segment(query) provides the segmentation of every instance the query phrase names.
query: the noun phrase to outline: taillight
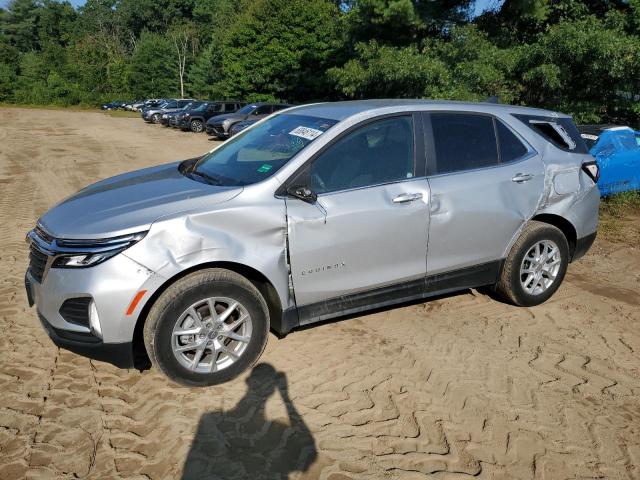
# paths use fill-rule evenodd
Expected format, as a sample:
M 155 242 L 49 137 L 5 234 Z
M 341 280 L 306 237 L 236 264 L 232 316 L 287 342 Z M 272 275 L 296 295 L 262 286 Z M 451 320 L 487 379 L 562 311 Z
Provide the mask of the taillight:
M 596 184 L 600 176 L 600 171 L 596 161 L 587 161 L 582 164 L 582 169 Z

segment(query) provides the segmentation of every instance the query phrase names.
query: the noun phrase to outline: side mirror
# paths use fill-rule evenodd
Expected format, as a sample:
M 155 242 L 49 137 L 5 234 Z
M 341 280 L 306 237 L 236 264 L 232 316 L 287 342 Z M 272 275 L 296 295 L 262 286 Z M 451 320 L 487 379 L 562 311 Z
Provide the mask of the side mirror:
M 317 200 L 317 194 L 307 187 L 303 186 L 292 186 L 287 189 L 287 194 L 292 197 L 299 199 L 307 203 L 311 204 L 315 204 Z

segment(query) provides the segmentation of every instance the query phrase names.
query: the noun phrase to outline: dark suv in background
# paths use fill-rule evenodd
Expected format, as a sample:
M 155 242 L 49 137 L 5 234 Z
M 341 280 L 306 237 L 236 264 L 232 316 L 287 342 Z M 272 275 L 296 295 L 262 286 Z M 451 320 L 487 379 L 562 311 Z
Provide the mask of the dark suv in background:
M 181 129 L 185 131 L 190 130 L 197 133 L 204 131 L 206 122 L 212 117 L 226 114 L 233 113 L 242 108 L 243 104 L 239 102 L 231 101 L 204 101 L 194 108 L 185 109 L 177 113 L 172 119 L 171 126 Z
M 194 109 L 201 105 L 204 102 L 200 100 L 193 100 L 181 108 L 177 109 L 169 110 L 161 115 L 160 124 L 166 127 L 173 126 L 175 121 L 175 117 L 185 111 Z
M 292 106 L 287 104 L 259 102 L 249 104 L 243 107 L 234 113 L 218 115 L 211 118 L 206 122 L 206 132 L 211 135 L 224 140 L 230 136 L 230 131 L 231 126 L 239 122 L 247 120 L 258 120 L 278 111 Z
M 172 99 L 166 101 L 155 107 L 143 109 L 141 115 L 145 121 L 157 124 L 160 123 L 162 114 L 181 109 L 193 101 L 193 99 Z

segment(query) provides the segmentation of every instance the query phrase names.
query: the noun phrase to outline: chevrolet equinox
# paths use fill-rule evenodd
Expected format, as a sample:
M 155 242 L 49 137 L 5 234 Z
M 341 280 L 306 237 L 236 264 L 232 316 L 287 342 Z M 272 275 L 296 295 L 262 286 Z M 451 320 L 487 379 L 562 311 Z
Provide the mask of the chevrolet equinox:
M 306 105 L 285 109 L 257 123 L 201 157 L 127 173 L 90 185 L 46 212 L 28 234 L 30 261 L 25 280 L 28 297 L 47 333 L 59 347 L 128 368 L 145 359 L 177 383 L 194 386 L 218 384 L 237 376 L 255 363 L 264 350 L 270 329 L 281 336 L 303 325 L 463 289 L 488 286 L 506 301 L 519 306 L 533 306 L 548 300 L 560 286 L 569 263 L 583 256 L 595 239 L 598 217 L 598 168 L 586 148 L 570 116 L 550 111 L 501 105 L 413 100 L 377 100 Z

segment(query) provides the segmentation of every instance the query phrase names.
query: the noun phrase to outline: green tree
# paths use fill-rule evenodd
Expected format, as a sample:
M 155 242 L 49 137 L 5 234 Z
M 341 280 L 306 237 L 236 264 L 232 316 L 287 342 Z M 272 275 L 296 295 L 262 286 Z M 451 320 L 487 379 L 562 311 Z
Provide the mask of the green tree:
M 215 88 L 222 96 L 253 99 L 281 99 L 291 101 L 308 101 L 312 99 L 326 97 L 329 93 L 326 70 L 333 65 L 342 44 L 339 30 L 340 12 L 336 4 L 323 0 L 259 0 L 250 4 L 229 29 L 220 47 L 222 52 L 221 77 Z
M 140 97 L 149 96 L 154 97 L 175 96 L 179 93 L 178 74 L 175 58 L 174 47 L 166 36 L 155 33 L 144 31 L 137 43 L 131 59 L 130 70 L 128 75 L 129 91 L 135 96 Z
M 329 76 L 335 83 L 339 92 L 346 98 L 416 98 L 425 97 L 437 98 L 446 97 L 451 83 L 450 73 L 445 63 L 427 51 L 421 52 L 414 46 L 403 47 L 382 46 L 373 41 L 367 44 L 361 43 L 356 46 L 356 58 L 350 59 L 344 66 L 330 69 Z
M 633 108 L 623 94 L 638 94 L 640 90 L 640 37 L 624 32 L 624 23 L 614 11 L 601 20 L 592 15 L 577 21 L 564 21 L 550 28 L 548 33 L 539 37 L 538 41 L 530 45 L 520 46 L 517 73 L 521 76 L 523 85 L 522 100 L 526 104 L 543 106 L 572 113 L 585 121 L 598 121 L 603 114 L 620 108 L 627 109 Z
M 1 18 L 2 22 L 1 29 L 9 44 L 17 49 L 21 52 L 27 52 L 39 48 L 38 35 L 38 20 L 40 12 L 40 5 L 34 0 L 12 0 Z

